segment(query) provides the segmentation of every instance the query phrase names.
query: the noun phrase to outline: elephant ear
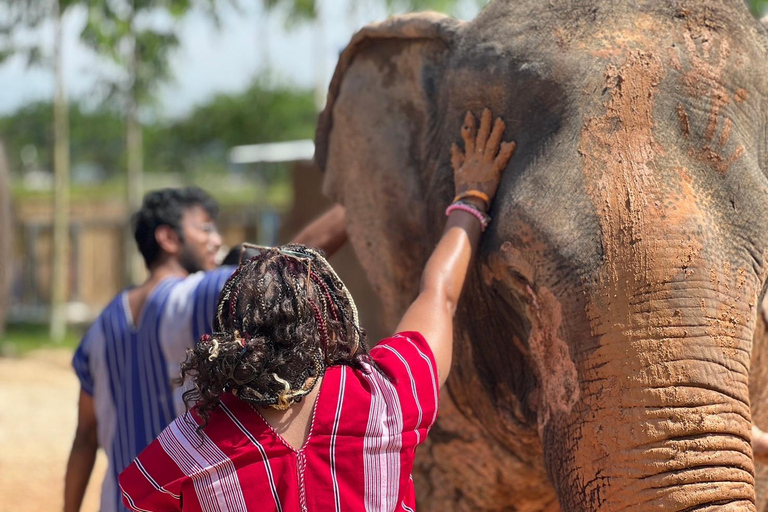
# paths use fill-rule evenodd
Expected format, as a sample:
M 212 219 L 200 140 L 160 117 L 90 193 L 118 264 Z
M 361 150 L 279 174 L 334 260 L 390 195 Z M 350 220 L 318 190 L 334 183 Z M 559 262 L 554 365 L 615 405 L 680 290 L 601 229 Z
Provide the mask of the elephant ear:
M 360 93 L 362 84 L 372 85 L 374 89 L 366 91 L 372 96 L 380 98 L 381 103 L 392 104 L 404 101 L 414 101 L 418 99 L 411 96 L 414 88 L 421 88 L 422 70 L 430 64 L 439 65 L 444 59 L 445 50 L 453 45 L 457 31 L 464 23 L 439 13 L 425 12 L 392 17 L 382 22 L 368 25 L 356 33 L 340 56 L 329 89 L 326 106 L 320 115 L 316 135 L 316 148 L 315 159 L 322 170 L 326 170 L 334 123 L 334 110 L 341 94 L 347 96 Z M 359 107 L 368 99 L 361 97 L 358 102 Z M 371 64 L 375 69 L 369 76 L 362 76 L 370 71 Z M 401 76 L 392 76 L 398 70 Z
M 418 13 L 396 17 L 365 27 L 355 35 L 341 55 L 330 85 L 326 107 L 320 116 L 317 130 L 315 159 L 324 172 L 324 193 L 347 208 L 348 230 L 352 243 L 373 287 L 383 299 L 385 310 L 385 326 L 390 327 L 411 301 L 418 287 L 418 278 L 428 253 L 428 245 L 424 174 L 429 153 L 435 151 L 435 144 L 428 143 L 434 135 L 440 82 L 463 22 L 435 13 Z

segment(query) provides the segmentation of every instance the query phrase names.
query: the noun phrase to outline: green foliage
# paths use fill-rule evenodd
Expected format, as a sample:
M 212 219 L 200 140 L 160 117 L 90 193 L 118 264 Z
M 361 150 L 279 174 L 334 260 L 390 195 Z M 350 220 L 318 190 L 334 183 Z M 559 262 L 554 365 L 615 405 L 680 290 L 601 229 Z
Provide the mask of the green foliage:
M 317 10 L 315 0 L 262 0 L 267 9 L 273 9 L 280 5 L 288 5 L 289 23 L 293 23 L 305 21 L 310 21 L 315 19 L 317 15 Z
M 43 325 L 21 324 L 12 324 L 7 327 L 6 332 L 0 336 L 0 357 L 9 356 L 23 356 L 35 350 L 43 348 L 57 348 L 73 350 L 78 346 L 83 331 L 75 328 L 68 331 L 64 339 L 61 343 L 55 343 L 50 337 L 48 326 Z
M 359 7 L 364 8 L 368 5 L 384 5 L 390 14 L 414 11 L 433 10 L 440 12 L 449 13 L 457 6 L 459 0 L 350 0 L 363 4 Z M 262 0 L 267 9 L 273 9 L 278 6 L 285 5 L 289 13 L 288 24 L 314 20 L 317 15 L 318 0 Z M 479 5 L 485 5 L 489 0 L 474 0 Z
M 227 149 L 235 145 L 312 138 L 316 122 L 316 114 L 312 91 L 287 87 L 273 86 L 257 80 L 242 93 L 227 95 L 221 94 L 194 109 L 184 118 L 170 122 L 153 122 L 144 127 L 144 140 L 147 171 L 151 173 L 179 173 L 188 180 L 197 182 L 209 176 L 221 176 L 229 172 Z M 121 112 L 104 105 L 91 110 L 76 101 L 70 104 L 70 131 L 73 178 L 78 179 L 78 168 L 96 168 L 105 180 L 119 177 L 123 169 L 125 123 Z M 51 102 L 37 102 L 25 106 L 8 116 L 0 118 L 0 138 L 5 140 L 11 169 L 17 173 L 24 168 L 21 156 L 25 146 L 35 146 L 37 153 L 36 168 L 51 170 L 53 152 L 52 107 Z M 116 180 L 117 186 L 110 185 L 98 189 L 99 194 L 119 191 L 120 181 Z M 73 198 L 79 193 L 73 189 Z
M 108 0 L 93 0 L 89 3 L 87 23 L 81 35 L 81 40 L 101 55 L 106 57 L 124 71 L 124 76 L 108 82 L 111 91 L 129 94 L 139 102 L 145 101 L 156 84 L 168 78 L 169 72 L 169 53 L 179 45 L 172 25 L 164 29 L 151 26 L 143 26 L 140 22 L 142 15 L 155 11 L 159 14 L 169 14 L 174 18 L 182 17 L 189 7 L 189 0 L 141 0 L 137 1 L 127 0 L 112 1 Z
M 46 169 L 52 169 L 53 137 L 53 108 L 51 102 L 36 102 L 23 107 L 10 116 L 0 119 L 0 136 L 5 142 L 7 155 L 12 172 L 22 168 L 22 149 L 28 145 L 34 146 L 37 151 L 38 162 L 44 163 Z
M 220 5 L 226 3 L 237 7 L 237 0 L 89 0 L 87 23 L 81 34 L 81 41 L 121 69 L 123 75 L 115 79 L 105 80 L 104 84 L 112 97 L 116 95 L 124 98 L 128 95 L 140 104 L 149 103 L 158 85 L 171 78 L 170 57 L 179 44 L 178 23 L 193 7 L 201 8 L 218 25 Z M 170 20 L 164 25 L 149 21 L 163 18 Z M 35 1 L 31 0 L 13 0 L 18 1 Z
M 457 3 L 457 0 L 384 0 L 388 8 L 392 12 L 397 11 L 401 12 L 431 10 L 447 13 L 453 9 Z
M 107 175 L 116 172 L 122 160 L 124 123 L 121 114 L 113 109 L 102 107 L 95 110 L 85 108 L 76 101 L 70 104 L 70 123 L 71 159 L 74 164 L 94 166 Z M 41 101 L 26 105 L 7 117 L 0 118 L 0 137 L 5 141 L 11 170 L 18 171 L 25 168 L 21 158 L 23 149 L 27 146 L 33 146 L 37 153 L 37 160 L 32 167 L 47 170 L 53 169 L 53 108 L 51 102 Z
M 56 4 L 51 0 L 47 1 L 31 0 L 3 0 L 0 3 L 1 11 L 3 15 L 0 19 L 0 35 L 5 36 L 11 36 L 15 30 L 21 27 L 31 29 L 38 27 L 44 21 L 54 15 L 54 9 Z
M 764 16 L 768 11 L 768 0 L 748 0 L 748 3 L 752 11 L 758 18 Z
M 195 108 L 188 117 L 168 126 L 163 139 L 181 147 L 191 149 L 214 145 L 219 145 L 228 147 L 245 144 L 281 141 L 313 137 L 317 116 L 311 91 L 287 87 L 271 87 L 258 79 L 242 93 L 233 95 L 219 94 L 207 103 Z
M 43 44 L 40 40 L 19 42 L 15 35 L 20 31 L 38 29 L 42 23 L 59 15 L 63 16 L 71 8 L 86 1 L 84 0 L 0 0 L 0 63 L 15 55 L 20 55 L 25 61 L 27 66 L 41 65 L 52 66 L 52 58 L 43 51 Z
M 149 126 L 145 132 L 145 143 L 148 159 L 148 168 L 156 171 L 189 173 L 200 167 L 227 166 L 227 151 L 230 147 L 238 145 L 289 140 L 313 137 L 316 120 L 316 112 L 311 91 L 284 87 L 271 87 L 258 80 L 242 93 L 230 95 L 220 94 L 208 102 L 194 109 L 186 118 L 168 124 Z
M 376 3 L 385 5 L 389 13 L 430 10 L 446 13 L 450 13 L 458 4 L 458 0 L 351 0 L 363 3 Z M 315 20 L 317 13 L 316 0 L 262 0 L 267 8 L 272 9 L 280 5 L 286 5 L 289 13 L 288 23 L 292 23 Z M 746 0 L 755 16 L 760 17 L 768 13 L 768 0 Z M 490 0 L 474 0 L 480 6 L 487 4 Z

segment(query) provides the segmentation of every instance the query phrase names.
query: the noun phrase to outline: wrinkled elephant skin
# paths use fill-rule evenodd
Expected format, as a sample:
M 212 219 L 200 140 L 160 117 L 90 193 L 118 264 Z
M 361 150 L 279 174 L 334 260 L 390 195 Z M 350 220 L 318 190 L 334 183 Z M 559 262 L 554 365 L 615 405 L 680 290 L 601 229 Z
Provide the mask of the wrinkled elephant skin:
M 768 427 L 766 352 L 764 321 L 757 322 L 768 270 L 763 229 L 768 224 L 766 32 L 740 0 L 615 1 L 494 1 L 468 24 L 434 14 L 409 15 L 369 26 L 356 35 L 341 56 L 318 127 L 316 157 L 325 171 L 325 192 L 348 208 L 350 239 L 385 307 L 386 321 L 392 326 L 417 293 L 420 272 L 444 225 L 443 211 L 454 193 L 448 147 L 457 139 L 464 112 L 488 107 L 507 121 L 506 138 L 518 143 L 492 209 L 493 223 L 484 237 L 457 315 L 454 369 L 441 401 L 441 417 L 421 453 L 415 477 L 421 506 L 427 510 L 497 511 L 580 510 L 765 510 L 766 472 L 752 462 L 750 422 Z

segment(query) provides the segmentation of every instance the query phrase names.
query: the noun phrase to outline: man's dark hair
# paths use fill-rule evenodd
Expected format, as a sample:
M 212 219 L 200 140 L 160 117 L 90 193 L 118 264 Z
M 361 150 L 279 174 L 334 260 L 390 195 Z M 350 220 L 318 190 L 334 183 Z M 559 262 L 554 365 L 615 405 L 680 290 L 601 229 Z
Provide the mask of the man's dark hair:
M 166 225 L 172 228 L 183 239 L 181 223 L 185 211 L 196 206 L 202 207 L 214 220 L 218 213 L 218 203 L 208 194 L 198 187 L 191 186 L 183 188 L 167 188 L 149 192 L 144 196 L 141 209 L 135 213 L 132 219 L 135 240 L 147 266 L 149 268 L 157 261 L 163 251 L 155 239 L 155 232 L 158 227 Z

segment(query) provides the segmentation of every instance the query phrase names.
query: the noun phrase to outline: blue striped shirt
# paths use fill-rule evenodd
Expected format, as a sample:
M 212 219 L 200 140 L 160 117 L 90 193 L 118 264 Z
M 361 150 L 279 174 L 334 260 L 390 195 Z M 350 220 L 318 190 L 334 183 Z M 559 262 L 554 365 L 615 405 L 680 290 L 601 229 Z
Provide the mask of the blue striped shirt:
M 128 303 L 128 290 L 121 292 L 103 311 L 85 335 L 74 355 L 72 364 L 85 392 L 93 396 L 98 428 L 99 445 L 107 452 L 109 465 L 102 487 L 101 512 L 124 512 L 116 477 L 185 408 L 181 396 L 183 390 L 176 381 L 187 351 L 202 335 L 211 331 L 211 323 L 220 291 L 234 267 L 222 267 L 210 272 L 199 272 L 186 278 L 166 278 L 154 288 L 144 304 L 139 322 L 135 326 Z

